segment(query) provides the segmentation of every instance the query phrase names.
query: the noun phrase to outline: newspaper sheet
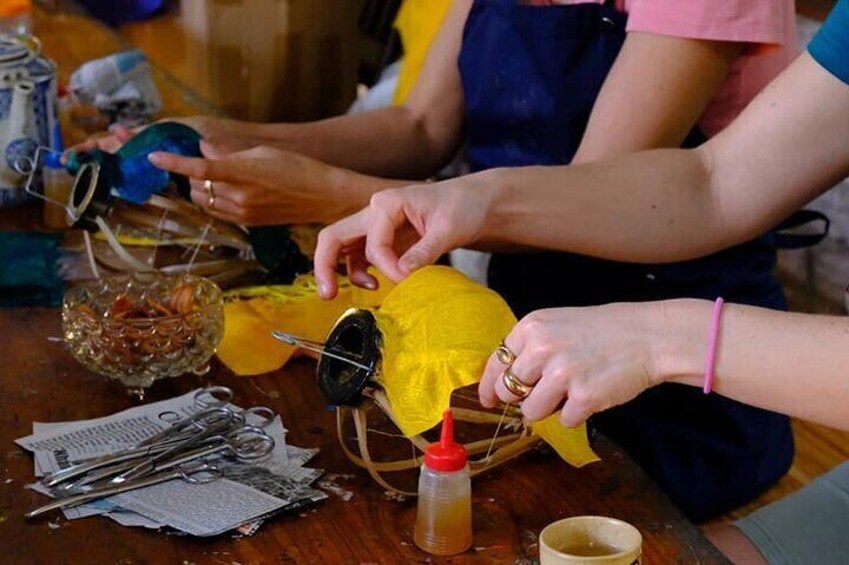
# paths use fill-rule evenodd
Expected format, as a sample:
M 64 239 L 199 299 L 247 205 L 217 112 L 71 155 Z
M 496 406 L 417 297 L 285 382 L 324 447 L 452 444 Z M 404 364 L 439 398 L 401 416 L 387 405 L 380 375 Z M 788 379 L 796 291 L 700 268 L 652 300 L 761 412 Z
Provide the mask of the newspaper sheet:
M 202 485 L 193 485 L 179 479 L 64 510 L 68 519 L 104 514 L 123 524 L 152 528 L 168 526 L 199 536 L 215 535 L 251 522 L 257 527 L 263 517 L 285 510 L 292 510 L 325 498 L 324 493 L 309 487 L 321 474 L 321 470 L 303 467 L 318 451 L 287 445 L 285 441 L 286 430 L 278 416 L 265 430 L 276 441 L 272 455 L 255 466 L 221 461 L 224 478 Z M 34 453 L 36 477 L 70 467 L 76 460 L 112 453 L 135 445 L 142 440 L 169 426 L 175 413 L 182 417 L 190 415 L 200 409 L 194 403 L 195 390 L 179 397 L 126 410 L 106 417 L 83 421 L 52 423 L 33 423 L 33 435 L 15 440 L 20 446 Z M 39 492 L 52 497 L 51 491 L 39 483 L 29 486 Z M 167 412 L 172 418 L 162 418 Z

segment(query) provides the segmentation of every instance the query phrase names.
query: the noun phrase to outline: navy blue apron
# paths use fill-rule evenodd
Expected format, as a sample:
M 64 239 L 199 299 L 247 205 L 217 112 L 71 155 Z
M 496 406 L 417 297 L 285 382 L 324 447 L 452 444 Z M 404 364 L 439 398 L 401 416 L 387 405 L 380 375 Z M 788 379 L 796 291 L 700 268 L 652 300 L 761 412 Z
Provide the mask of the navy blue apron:
M 496 167 L 569 164 L 577 150 L 598 93 L 624 42 L 627 16 L 608 4 L 583 4 L 536 6 L 520 4 L 515 0 L 476 0 L 467 20 L 459 63 L 464 91 L 469 162 L 475 171 Z M 591 424 L 624 447 L 665 490 L 691 519 L 703 521 L 755 498 L 787 471 L 794 452 L 788 418 L 682 385 L 667 384 L 651 389 L 625 405 L 594 416 Z M 534 309 L 690 297 L 711 299 L 722 296 L 728 301 L 781 309 L 786 307 L 782 290 L 772 273 L 775 262 L 775 249 L 764 237 L 703 259 L 668 265 L 634 265 L 564 253 L 496 254 L 490 261 L 489 285 L 503 295 L 520 318 Z M 689 136 L 684 146 L 693 147 L 705 140 L 697 128 Z

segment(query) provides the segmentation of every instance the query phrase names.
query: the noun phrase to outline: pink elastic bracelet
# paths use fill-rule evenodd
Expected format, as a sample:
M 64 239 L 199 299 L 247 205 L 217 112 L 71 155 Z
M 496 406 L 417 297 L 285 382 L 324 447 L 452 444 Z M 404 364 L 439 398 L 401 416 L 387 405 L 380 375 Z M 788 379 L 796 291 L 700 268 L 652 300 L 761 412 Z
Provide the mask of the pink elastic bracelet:
M 713 311 L 710 338 L 710 342 L 704 377 L 704 381 L 703 390 L 704 394 L 708 394 L 712 391 L 714 376 L 720 324 L 724 302 L 723 298 L 718 297 L 715 302 Z

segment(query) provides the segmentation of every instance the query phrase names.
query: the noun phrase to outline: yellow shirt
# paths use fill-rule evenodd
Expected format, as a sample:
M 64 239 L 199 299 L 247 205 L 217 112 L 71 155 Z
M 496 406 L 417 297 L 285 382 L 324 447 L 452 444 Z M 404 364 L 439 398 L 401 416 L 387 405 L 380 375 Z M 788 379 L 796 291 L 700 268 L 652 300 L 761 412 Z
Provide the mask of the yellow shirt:
M 398 104 L 403 103 L 416 81 L 426 58 L 429 48 L 445 17 L 451 0 L 404 0 L 395 21 L 395 26 L 399 33 L 404 51 L 404 60 L 393 99 L 393 103 Z

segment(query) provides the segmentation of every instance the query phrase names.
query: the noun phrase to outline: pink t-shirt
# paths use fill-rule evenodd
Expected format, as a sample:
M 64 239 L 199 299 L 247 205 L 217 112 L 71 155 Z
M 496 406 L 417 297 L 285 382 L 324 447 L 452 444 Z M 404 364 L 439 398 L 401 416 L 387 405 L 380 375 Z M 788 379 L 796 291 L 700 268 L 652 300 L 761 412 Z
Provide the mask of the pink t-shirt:
M 766 85 L 790 63 L 797 53 L 794 0 L 615 0 L 616 7 L 628 13 L 627 31 L 644 32 L 676 37 L 707 40 L 740 42 L 749 44 L 734 63 L 724 84 L 715 94 L 698 123 L 704 133 L 712 136 L 729 124 Z M 603 3 L 603 0 L 529 0 L 531 4 Z

